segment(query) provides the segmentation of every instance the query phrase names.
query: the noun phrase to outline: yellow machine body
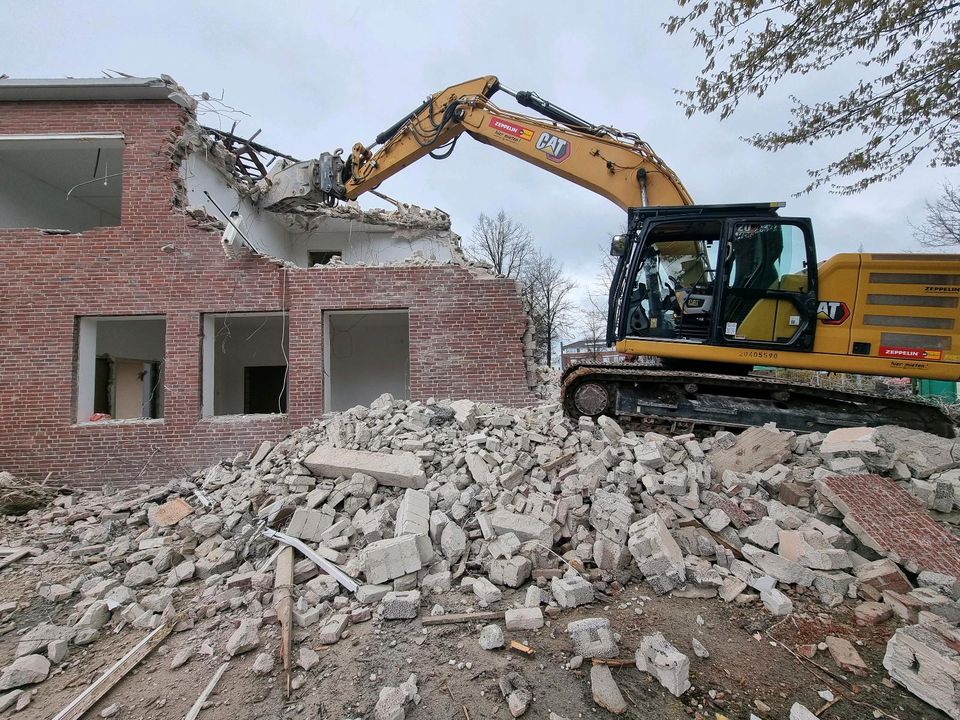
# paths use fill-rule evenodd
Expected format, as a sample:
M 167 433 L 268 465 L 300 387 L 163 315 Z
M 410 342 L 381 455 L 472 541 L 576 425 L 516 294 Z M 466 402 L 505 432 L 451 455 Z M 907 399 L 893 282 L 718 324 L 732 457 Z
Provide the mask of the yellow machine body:
M 840 253 L 819 264 L 818 316 L 812 351 L 779 350 L 772 342 L 769 348 L 748 348 L 662 339 L 621 339 L 616 350 L 627 355 L 646 355 L 682 360 L 755 365 L 873 375 L 960 381 L 960 254 L 898 254 Z M 795 311 L 791 303 L 780 300 L 760 299 L 740 325 L 741 331 L 756 339 L 765 327 L 771 339 L 790 336 L 789 318 Z M 781 284 L 782 289 L 791 290 L 789 275 Z

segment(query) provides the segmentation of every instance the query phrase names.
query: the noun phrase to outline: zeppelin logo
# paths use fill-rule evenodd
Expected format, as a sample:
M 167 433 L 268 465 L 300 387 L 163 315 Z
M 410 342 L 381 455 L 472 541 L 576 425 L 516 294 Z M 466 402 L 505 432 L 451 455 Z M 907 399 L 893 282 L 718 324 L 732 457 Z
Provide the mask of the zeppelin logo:
M 954 286 L 925 286 L 924 291 L 927 292 L 934 292 L 949 293 L 953 294 L 960 293 L 960 287 Z
M 942 356 L 942 352 L 938 350 L 929 350 L 914 348 L 892 347 L 882 346 L 878 349 L 881 357 L 892 357 L 908 359 L 935 360 L 940 360 Z
M 558 163 L 563 162 L 570 154 L 570 143 L 566 140 L 544 130 L 540 135 L 537 141 L 536 146 L 537 150 L 544 152 L 549 160 Z
M 850 314 L 849 308 L 844 302 L 830 301 L 821 301 L 818 306 L 817 315 L 818 319 L 824 324 L 831 325 L 841 325 L 847 320 Z
M 533 131 L 523 127 L 503 120 L 498 118 L 491 118 L 489 126 L 496 130 L 513 137 L 525 140 L 531 140 L 533 136 Z

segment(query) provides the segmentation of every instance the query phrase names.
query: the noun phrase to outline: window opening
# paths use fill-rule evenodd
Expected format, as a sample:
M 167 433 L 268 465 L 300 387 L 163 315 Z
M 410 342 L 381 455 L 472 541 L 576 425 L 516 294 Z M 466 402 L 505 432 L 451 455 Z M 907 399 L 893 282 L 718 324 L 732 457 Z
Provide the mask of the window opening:
M 165 318 L 133 316 L 129 317 L 85 317 L 79 319 L 77 360 L 77 422 L 131 419 L 154 419 L 163 417 L 164 391 Z
M 308 266 L 312 267 L 316 265 L 327 265 L 334 257 L 342 260 L 343 250 L 333 250 L 331 251 L 308 251 Z
M 74 233 L 99 227 L 120 225 L 123 181 L 123 137 L 118 135 L 0 135 L 0 228 L 36 228 L 65 231 Z
M 248 414 L 286 414 L 289 386 L 288 366 L 289 344 L 289 319 L 285 313 L 229 313 L 204 315 L 203 343 L 202 416 L 214 416 Z

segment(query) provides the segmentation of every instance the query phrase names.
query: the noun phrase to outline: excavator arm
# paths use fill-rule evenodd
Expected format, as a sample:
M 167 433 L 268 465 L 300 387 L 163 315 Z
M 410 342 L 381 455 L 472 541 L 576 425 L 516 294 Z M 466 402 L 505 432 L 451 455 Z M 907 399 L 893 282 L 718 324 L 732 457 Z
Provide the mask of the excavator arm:
M 383 181 L 428 154 L 435 158 L 447 158 L 462 133 L 604 196 L 625 210 L 632 207 L 691 205 L 693 201 L 674 172 L 639 137 L 605 126 L 593 125 L 530 92 L 513 92 L 502 87 L 496 77 L 486 76 L 450 87 L 427 98 L 420 106 L 376 137 L 369 147 L 358 142 L 344 161 L 339 152 L 322 154 L 318 159 L 293 164 L 270 174 L 263 182 L 259 204 L 267 210 L 281 210 L 312 203 L 334 204 L 338 200 L 352 200 L 380 185 Z M 497 108 L 489 98 L 499 90 L 511 95 L 522 105 L 537 111 L 545 118 L 535 118 Z

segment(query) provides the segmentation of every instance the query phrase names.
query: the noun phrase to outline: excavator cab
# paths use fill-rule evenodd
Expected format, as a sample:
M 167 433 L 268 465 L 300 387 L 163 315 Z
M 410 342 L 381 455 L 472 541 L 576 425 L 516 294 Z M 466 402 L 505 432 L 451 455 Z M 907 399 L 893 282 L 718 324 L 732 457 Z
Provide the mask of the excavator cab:
M 612 246 L 619 259 L 611 289 L 608 337 L 610 343 L 632 339 L 691 344 L 810 350 L 813 346 L 817 306 L 817 268 L 812 227 L 807 218 L 780 218 L 775 214 L 779 205 L 704 206 L 631 209 L 628 236 Z M 701 354 L 691 350 L 690 360 Z

